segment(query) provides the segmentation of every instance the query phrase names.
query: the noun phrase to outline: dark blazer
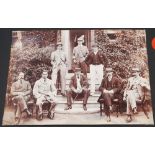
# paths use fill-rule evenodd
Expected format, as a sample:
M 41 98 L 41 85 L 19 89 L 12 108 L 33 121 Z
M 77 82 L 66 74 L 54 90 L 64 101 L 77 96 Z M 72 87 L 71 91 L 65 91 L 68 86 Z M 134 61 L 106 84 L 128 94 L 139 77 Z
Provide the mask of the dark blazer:
M 122 84 L 121 86 L 121 80 L 118 78 L 114 76 L 112 78 L 112 88 L 114 92 L 114 98 L 119 98 L 120 99 L 122 95 L 119 94 L 120 92 Z M 101 92 L 101 94 L 99 98 L 98 97 L 98 102 L 101 103 L 103 103 L 103 98 L 104 100 L 103 94 L 104 93 L 102 93 L 104 89 L 107 89 L 107 84 L 108 80 L 107 77 L 104 79 L 103 79 L 101 84 L 99 88 L 99 89 Z
M 80 77 L 80 83 L 83 89 L 84 88 L 88 88 L 88 86 L 89 86 L 87 77 L 81 74 Z M 70 88 L 74 88 L 77 89 L 77 82 L 76 75 L 74 75 L 71 79 L 69 86 Z
M 104 55 L 106 54 L 102 54 L 104 53 L 100 51 L 99 50 L 95 56 L 94 52 L 90 52 L 86 58 L 85 61 L 87 64 L 87 65 L 94 64 L 97 62 L 99 64 L 104 64 L 105 68 L 108 62 L 107 59 L 108 58 Z M 96 60 L 95 58 L 96 56 Z
M 113 76 L 112 79 L 112 88 L 114 92 L 115 93 L 119 92 L 121 88 L 121 83 L 120 79 L 116 78 L 118 77 Z M 101 85 L 100 85 L 99 89 L 101 92 L 105 89 L 107 89 L 108 78 L 106 76 L 102 81 Z

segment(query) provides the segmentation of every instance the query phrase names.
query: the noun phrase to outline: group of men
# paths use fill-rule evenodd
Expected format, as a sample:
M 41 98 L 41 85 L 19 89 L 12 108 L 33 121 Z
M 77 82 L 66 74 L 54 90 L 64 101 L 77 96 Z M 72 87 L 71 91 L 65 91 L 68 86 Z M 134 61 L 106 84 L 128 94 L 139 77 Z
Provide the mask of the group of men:
M 62 43 L 57 43 L 57 51 L 52 52 L 51 56 L 52 72 L 51 79 L 48 79 L 48 71 L 44 70 L 40 79 L 36 81 L 32 91 L 31 86 L 29 82 L 24 80 L 24 73 L 20 73 L 17 81 L 13 84 L 11 88 L 11 92 L 13 99 L 17 105 L 17 110 L 15 116 L 15 120 L 19 122 L 19 116 L 21 112 L 25 111 L 29 117 L 32 115 L 28 108 L 26 103 L 30 97 L 31 91 L 36 99 L 36 104 L 39 110 L 37 115 L 39 120 L 43 119 L 43 112 L 42 107 L 45 102 L 50 103 L 50 107 L 48 110 L 48 117 L 53 120 L 56 103 L 55 97 L 57 93 L 56 84 L 58 71 L 60 71 L 61 90 L 61 94 L 67 97 L 67 104 L 64 110 L 68 110 L 72 109 L 72 99 L 76 99 L 78 97 L 83 97 L 83 108 L 86 112 L 87 108 L 87 101 L 90 95 L 93 95 L 95 92 L 95 83 L 100 84 L 99 91 L 100 89 L 101 94 L 100 98 L 104 99 L 104 104 L 106 108 L 107 121 L 110 121 L 110 116 L 109 114 L 112 109 L 112 101 L 115 97 L 115 94 L 119 93 L 121 88 L 121 80 L 114 75 L 111 67 L 107 66 L 108 62 L 105 54 L 99 50 L 97 43 L 92 45 L 92 52 L 89 52 L 88 47 L 83 45 L 84 41 L 84 36 L 82 36 L 77 39 L 77 46 L 73 50 L 73 69 L 75 73 L 71 80 L 69 85 L 69 89 L 66 89 L 66 74 L 68 70 L 67 67 L 67 57 L 63 49 Z M 149 82 L 145 79 L 140 76 L 140 68 L 133 68 L 131 76 L 128 80 L 127 86 L 124 92 L 123 99 L 127 104 L 127 120 L 130 121 L 132 120 L 131 116 L 132 112 L 137 114 L 137 108 L 136 103 L 137 99 L 141 99 L 143 95 L 143 88 L 150 89 Z M 90 80 L 91 82 L 90 89 L 87 76 L 88 67 L 90 67 Z

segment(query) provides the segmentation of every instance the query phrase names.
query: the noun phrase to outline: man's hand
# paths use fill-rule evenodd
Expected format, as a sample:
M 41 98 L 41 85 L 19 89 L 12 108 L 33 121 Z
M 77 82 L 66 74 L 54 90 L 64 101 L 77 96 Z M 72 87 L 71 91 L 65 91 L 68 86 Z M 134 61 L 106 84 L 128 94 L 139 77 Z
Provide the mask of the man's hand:
M 76 93 L 81 93 L 83 91 L 76 89 L 72 90 Z
M 78 90 L 76 89 L 72 90 L 76 93 L 78 93 Z
M 82 91 L 82 89 L 77 89 L 77 93 L 81 93 Z
M 103 93 L 109 93 L 109 91 L 105 89 L 104 88 Z
M 113 90 L 109 90 L 109 93 L 112 94 L 115 92 Z
M 127 97 L 125 96 L 123 96 L 123 101 L 126 101 L 127 99 Z
M 18 92 L 18 96 L 24 96 L 25 95 L 24 92 Z
M 76 63 L 77 63 L 76 59 L 73 59 L 73 62 Z
M 108 90 L 104 89 L 103 92 L 103 93 L 107 93 L 112 94 L 115 92 L 112 90 Z

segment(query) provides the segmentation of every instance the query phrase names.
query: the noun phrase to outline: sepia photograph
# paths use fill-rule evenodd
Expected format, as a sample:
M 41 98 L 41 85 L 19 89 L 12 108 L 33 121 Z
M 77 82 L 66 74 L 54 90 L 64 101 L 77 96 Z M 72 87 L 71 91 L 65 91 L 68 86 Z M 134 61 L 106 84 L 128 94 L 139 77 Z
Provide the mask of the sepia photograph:
M 12 125 L 72 125 L 129 125 L 154 125 L 150 83 L 150 77 L 148 65 L 148 58 L 146 42 L 146 34 L 145 29 L 106 29 L 103 28 L 99 29 L 27 29 L 12 31 L 12 42 L 10 52 L 10 59 L 9 64 L 6 95 L 3 119 L 3 126 Z

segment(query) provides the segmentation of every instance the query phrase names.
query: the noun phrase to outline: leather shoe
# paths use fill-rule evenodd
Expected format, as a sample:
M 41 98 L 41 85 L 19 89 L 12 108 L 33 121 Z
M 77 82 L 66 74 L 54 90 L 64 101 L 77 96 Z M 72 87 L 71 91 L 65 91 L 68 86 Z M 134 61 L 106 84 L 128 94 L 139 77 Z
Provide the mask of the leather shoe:
M 38 120 L 42 120 L 43 118 L 43 114 L 39 114 L 38 116 Z
M 111 122 L 111 119 L 108 115 L 107 120 L 107 122 Z
M 50 111 L 47 116 L 48 118 L 52 120 L 54 117 L 55 113 L 53 112 L 51 113 Z
M 72 109 L 72 106 L 68 106 L 63 110 L 67 110 Z
M 20 121 L 20 118 L 19 117 L 15 117 L 15 125 L 19 125 Z
M 64 97 L 67 96 L 63 93 L 60 94 Z
M 30 117 L 32 116 L 32 113 L 28 110 L 26 110 L 27 116 Z
M 138 114 L 136 107 L 135 109 L 134 107 L 133 112 L 134 114 Z
M 132 117 L 130 115 L 129 117 L 128 115 L 127 120 L 128 123 L 132 121 Z
M 87 111 L 87 108 L 85 104 L 83 107 L 84 111 Z

